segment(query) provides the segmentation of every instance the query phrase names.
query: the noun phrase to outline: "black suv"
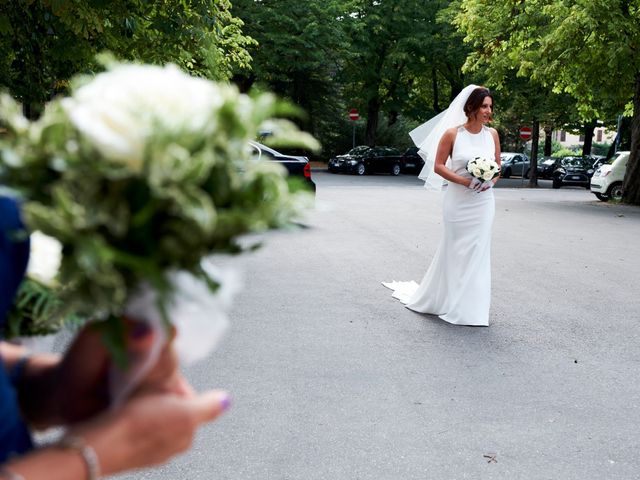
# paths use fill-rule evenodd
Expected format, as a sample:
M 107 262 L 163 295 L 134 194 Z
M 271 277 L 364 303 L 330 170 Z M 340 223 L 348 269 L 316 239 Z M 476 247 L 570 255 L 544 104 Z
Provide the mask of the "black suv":
M 552 186 L 555 190 L 565 185 L 582 186 L 588 189 L 590 188 L 590 180 L 594 172 L 593 161 L 588 158 L 578 157 L 564 157 L 557 163 L 552 175 Z

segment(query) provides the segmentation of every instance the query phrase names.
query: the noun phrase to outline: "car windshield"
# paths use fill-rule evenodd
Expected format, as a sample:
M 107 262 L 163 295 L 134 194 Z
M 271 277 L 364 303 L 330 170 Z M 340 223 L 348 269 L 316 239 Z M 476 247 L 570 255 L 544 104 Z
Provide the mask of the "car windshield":
M 614 163 L 614 161 L 618 159 L 618 158 L 624 154 L 621 153 L 617 153 L 611 157 L 611 158 L 604 163 L 609 164 L 611 164 L 610 165 Z
M 580 168 L 591 167 L 591 164 L 585 160 L 581 158 L 577 157 L 565 157 L 567 158 L 563 158 L 561 162 L 564 167 L 569 167 Z
M 551 158 L 547 159 L 546 159 L 541 163 L 545 165 L 550 165 L 555 163 L 556 160 Z
M 366 152 L 370 147 L 366 146 L 359 146 L 352 149 L 348 152 L 346 153 L 349 155 L 358 155 Z

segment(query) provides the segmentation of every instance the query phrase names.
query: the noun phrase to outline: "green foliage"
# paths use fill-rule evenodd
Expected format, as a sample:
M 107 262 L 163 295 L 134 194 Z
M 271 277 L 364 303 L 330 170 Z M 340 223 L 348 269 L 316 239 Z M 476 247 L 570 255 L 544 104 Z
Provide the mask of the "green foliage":
M 558 158 L 569 156 L 580 156 L 581 154 L 581 149 L 578 145 L 572 148 L 567 147 L 563 147 L 561 146 L 560 148 L 556 150 L 552 150 L 552 156 L 555 157 L 560 157 Z
M 306 113 L 305 117 L 296 119 L 298 125 L 320 139 L 325 149 L 331 150 L 341 123 L 346 119 L 346 107 L 337 77 L 349 47 L 339 18 L 343 15 L 341 2 L 321 0 L 314 0 L 302 2 L 294 0 L 269 0 L 258 2 L 251 0 L 238 0 L 233 2 L 233 11 L 244 23 L 243 31 L 258 43 L 247 47 L 252 58 L 251 69 L 238 69 L 233 80 L 245 91 L 255 87 L 268 89 L 300 106 Z
M 423 120 L 431 116 L 439 107 L 434 95 L 442 95 L 441 89 L 455 95 L 463 86 L 460 68 L 464 59 L 464 49 L 460 38 L 447 23 L 438 22 L 438 13 L 449 3 L 444 1 L 415 2 L 410 0 L 374 2 L 355 0 L 349 4 L 349 14 L 342 20 L 350 40 L 351 52 L 346 59 L 344 73 L 346 95 L 359 100 L 355 106 L 365 113 L 367 121 L 366 143 L 371 144 L 377 143 L 376 138 L 380 113 L 385 112 L 392 121 L 406 110 L 408 116 Z M 446 90 L 439 86 L 443 79 L 448 83 Z
M 109 51 L 120 58 L 159 64 L 174 63 L 196 75 L 214 79 L 228 78 L 234 68 L 246 67 L 251 60 L 246 49 L 253 41 L 241 33 L 242 22 L 231 14 L 229 0 L 201 0 L 148 2 L 143 0 L 126 1 L 122 0 L 88 2 L 80 0 L 59 1 L 43 0 L 14 0 L 4 3 L 0 19 L 0 49 L 4 53 L 0 59 L 0 85 L 28 106 L 33 117 L 40 113 L 40 107 L 55 94 L 66 91 L 71 76 L 101 69 L 95 60 L 97 53 Z
M 611 144 L 605 143 L 595 143 L 595 141 L 592 145 L 592 153 L 593 155 L 597 155 L 606 156 L 611 148 Z
M 70 327 L 83 323 L 84 319 L 74 314 L 62 315 L 62 302 L 52 289 L 28 278 L 21 283 L 15 302 L 7 315 L 7 320 L 1 337 L 10 339 L 16 337 L 46 335 L 54 333 L 63 327 Z
M 325 156 L 342 152 L 351 147 L 353 125 L 346 115 L 349 108 L 358 108 L 362 119 L 356 123 L 357 143 L 381 143 L 380 135 L 390 137 L 382 130 L 390 128 L 402 117 L 416 123 L 424 121 L 435 112 L 445 108 L 451 95 L 455 95 L 464 86 L 460 69 L 466 54 L 461 38 L 446 21 L 438 21 L 438 12 L 449 3 L 445 1 L 414 2 L 408 1 L 315 0 L 304 2 L 289 0 L 236 0 L 233 12 L 244 21 L 246 34 L 257 40 L 258 46 L 248 48 L 253 58 L 251 71 L 239 71 L 233 80 L 245 90 L 257 84 L 268 88 L 300 105 L 308 113 L 307 120 L 299 124 L 321 140 Z M 405 144 L 407 132 L 403 132 L 399 141 L 396 145 Z
M 532 85 L 540 85 L 558 93 L 567 93 L 572 97 L 582 120 L 589 123 L 597 118 L 608 120 L 627 109 L 633 101 L 634 123 L 630 165 L 625 182 L 625 194 L 636 203 L 640 203 L 640 57 L 636 53 L 640 47 L 640 2 L 609 0 L 536 0 L 524 2 L 515 2 L 508 0 L 462 0 L 453 22 L 465 35 L 465 40 L 474 48 L 464 66 L 469 70 L 484 70 L 499 85 L 512 74 L 530 80 Z

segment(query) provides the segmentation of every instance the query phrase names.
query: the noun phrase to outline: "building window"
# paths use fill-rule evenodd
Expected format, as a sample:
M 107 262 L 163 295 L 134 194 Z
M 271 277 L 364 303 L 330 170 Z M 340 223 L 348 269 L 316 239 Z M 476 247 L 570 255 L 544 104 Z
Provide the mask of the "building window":
M 584 134 L 581 134 L 579 137 L 579 142 L 583 142 L 585 141 L 585 137 Z
M 596 141 L 599 143 L 603 142 L 602 141 L 603 133 L 603 129 L 598 129 L 596 135 Z
M 565 142 L 566 140 L 566 132 L 564 131 L 560 131 L 560 142 Z

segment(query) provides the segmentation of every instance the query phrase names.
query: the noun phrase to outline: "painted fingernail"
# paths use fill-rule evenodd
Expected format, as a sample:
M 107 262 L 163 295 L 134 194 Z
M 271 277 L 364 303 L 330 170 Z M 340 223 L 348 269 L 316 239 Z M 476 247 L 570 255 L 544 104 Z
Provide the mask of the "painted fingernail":
M 225 393 L 220 403 L 221 407 L 222 407 L 222 411 L 225 411 L 229 409 L 231 405 L 231 399 L 229 394 Z

